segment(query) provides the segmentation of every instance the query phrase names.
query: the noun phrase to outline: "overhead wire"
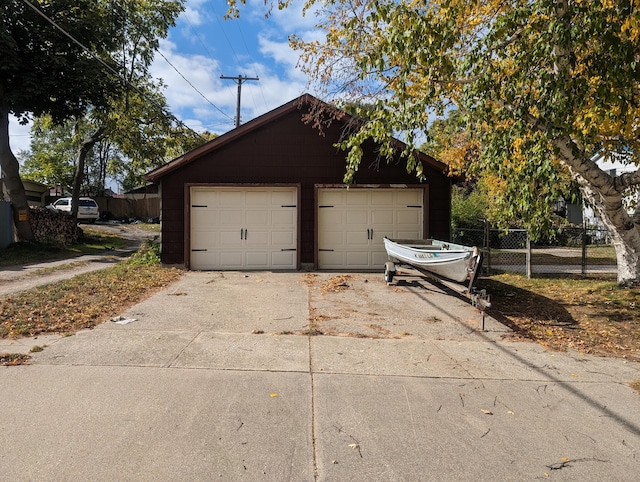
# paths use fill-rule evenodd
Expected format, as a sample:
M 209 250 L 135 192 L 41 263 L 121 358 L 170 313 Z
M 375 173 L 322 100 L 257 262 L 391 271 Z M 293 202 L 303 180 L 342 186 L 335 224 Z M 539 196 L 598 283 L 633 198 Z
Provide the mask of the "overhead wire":
M 119 72 L 102 59 L 94 52 L 88 48 L 79 41 L 47 15 L 36 7 L 28 0 L 22 0 L 25 4 L 45 20 L 52 25 L 64 35 L 102 65 L 106 69 L 118 78 L 122 80 L 144 98 L 156 107 L 166 117 L 176 122 L 181 126 L 187 129 L 200 138 L 205 139 L 200 134 L 185 124 L 173 114 L 169 112 L 162 106 L 149 96 L 137 86 L 126 78 Z
M 256 61 L 251 54 L 242 30 L 239 23 L 237 21 L 236 24 L 241 38 L 251 62 L 255 65 Z M 262 84 L 258 83 L 258 87 L 262 95 L 263 100 L 265 108 L 267 108 L 267 103 L 264 91 L 262 87 Z M 255 77 L 258 77 L 257 71 L 254 72 Z M 253 94 L 251 90 L 250 92 L 253 99 Z M 257 107 L 256 103 L 254 98 L 254 104 Z
M 200 35 L 197 31 L 194 26 L 189 19 L 188 14 L 181 18 L 183 18 L 189 26 L 190 29 L 193 34 L 199 41 L 202 46 L 206 52 L 206 56 L 211 60 L 215 62 L 215 63 L 218 68 L 218 75 L 220 78 L 223 74 L 220 68 L 219 63 L 214 57 L 212 53 L 207 46 Z M 235 120 L 231 117 L 225 114 L 225 116 L 230 118 L 233 126 Z M 223 34 L 227 35 L 223 31 Z M 219 124 L 222 125 L 227 125 L 225 124 Z
M 221 20 L 221 16 L 217 14 L 216 9 L 212 6 L 209 7 L 220 28 L 220 30 L 225 38 L 234 57 L 239 67 L 242 64 L 238 54 L 229 38 Z M 255 61 L 252 56 L 248 47 L 239 23 L 235 22 L 237 28 L 250 60 L 255 64 Z M 262 84 L 258 83 L 260 89 L 262 94 L 265 107 L 267 107 L 266 97 L 262 88 Z M 252 98 L 253 104 L 257 110 L 257 103 L 250 88 L 249 92 Z M 254 72 L 255 77 L 258 78 L 257 72 Z
M 233 118 L 227 114 L 210 101 L 207 97 L 190 82 L 167 58 L 159 49 L 157 51 L 160 55 L 167 63 L 170 66 L 175 70 L 188 85 L 192 87 L 194 91 L 198 93 L 204 100 L 230 120 L 233 120 Z

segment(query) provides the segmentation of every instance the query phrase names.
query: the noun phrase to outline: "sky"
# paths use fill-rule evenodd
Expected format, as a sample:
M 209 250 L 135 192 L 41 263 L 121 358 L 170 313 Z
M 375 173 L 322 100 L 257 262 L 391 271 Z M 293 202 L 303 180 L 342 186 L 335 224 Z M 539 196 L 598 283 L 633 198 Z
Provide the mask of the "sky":
M 225 0 L 187 0 L 186 7 L 167 37 L 160 42 L 160 49 L 151 68 L 152 77 L 162 79 L 166 86 L 164 92 L 172 113 L 186 125 L 198 132 L 206 131 L 222 134 L 234 128 L 238 87 L 237 80 L 224 80 L 219 77 L 258 77 L 259 81 L 247 80 L 242 82 L 241 101 L 241 123 L 244 123 L 284 104 L 306 92 L 310 92 L 306 76 L 296 66 L 299 54 L 289 47 L 288 36 L 294 33 L 306 39 L 317 38 L 316 19 L 312 12 L 303 17 L 301 1 L 284 10 L 273 9 L 269 18 L 264 17 L 268 9 L 263 0 L 247 0 L 246 5 L 241 7 L 241 18 L 236 20 L 224 20 L 227 7 Z M 14 153 L 28 149 L 30 140 L 29 126 L 20 126 L 15 119 L 10 119 L 10 144 Z

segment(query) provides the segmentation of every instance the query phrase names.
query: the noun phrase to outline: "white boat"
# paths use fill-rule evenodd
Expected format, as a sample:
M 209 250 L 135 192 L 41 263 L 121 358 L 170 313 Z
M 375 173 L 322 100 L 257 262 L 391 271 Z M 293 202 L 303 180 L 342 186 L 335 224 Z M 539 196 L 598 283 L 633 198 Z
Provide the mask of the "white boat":
M 474 274 L 479 255 L 477 248 L 465 246 L 433 239 L 416 240 L 391 239 L 384 237 L 384 244 L 389 258 L 442 277 L 461 283 L 471 278 Z M 385 278 L 389 283 L 395 274 L 395 269 L 391 270 L 386 266 L 385 271 Z

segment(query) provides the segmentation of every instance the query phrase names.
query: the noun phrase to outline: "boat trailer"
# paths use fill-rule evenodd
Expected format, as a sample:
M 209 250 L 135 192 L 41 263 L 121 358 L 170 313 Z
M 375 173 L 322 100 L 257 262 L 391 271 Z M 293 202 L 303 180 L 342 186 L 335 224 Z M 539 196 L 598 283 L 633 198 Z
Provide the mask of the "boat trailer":
M 483 255 L 478 249 L 474 247 L 474 252 L 472 266 L 469 273 L 468 284 L 457 283 L 431 272 L 420 266 L 395 259 L 390 257 L 390 260 L 385 263 L 385 269 L 384 276 L 385 282 L 390 286 L 393 282 L 394 278 L 398 277 L 400 273 L 398 268 L 407 267 L 416 271 L 444 286 L 469 299 L 471 305 L 480 311 L 482 316 L 482 331 L 485 331 L 485 310 L 491 307 L 491 303 L 490 296 L 485 289 L 478 289 L 475 284 L 480 273 L 482 265 Z

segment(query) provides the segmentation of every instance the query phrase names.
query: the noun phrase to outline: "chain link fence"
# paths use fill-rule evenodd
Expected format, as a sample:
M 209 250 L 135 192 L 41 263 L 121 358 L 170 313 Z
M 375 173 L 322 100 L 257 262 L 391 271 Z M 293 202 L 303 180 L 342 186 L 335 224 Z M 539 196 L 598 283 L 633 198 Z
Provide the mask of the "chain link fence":
M 531 241 L 526 230 L 522 229 L 499 230 L 488 227 L 484 229 L 471 229 L 457 228 L 453 230 L 453 242 L 464 245 L 481 247 L 484 253 L 483 272 L 488 275 L 500 272 L 520 273 L 529 277 L 539 275 L 617 275 L 616 255 L 607 230 L 594 228 L 563 228 L 554 238 L 539 240 L 535 243 Z

